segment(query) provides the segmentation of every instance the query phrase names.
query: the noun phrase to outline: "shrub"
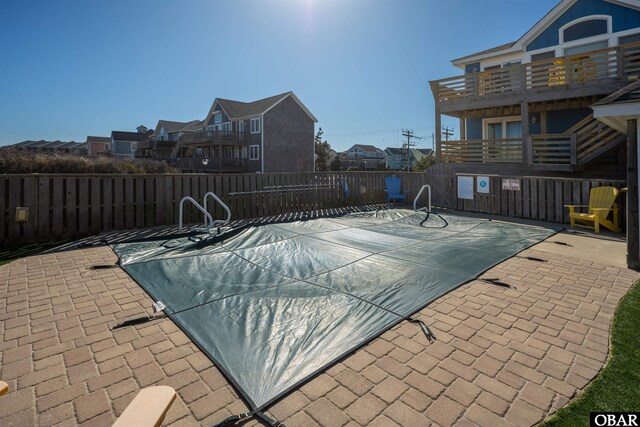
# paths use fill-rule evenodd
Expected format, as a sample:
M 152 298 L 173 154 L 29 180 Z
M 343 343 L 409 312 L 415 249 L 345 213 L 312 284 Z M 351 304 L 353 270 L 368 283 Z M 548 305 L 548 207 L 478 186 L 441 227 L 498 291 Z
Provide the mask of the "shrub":
M 38 153 L 11 148 L 0 149 L 0 174 L 50 173 L 67 173 L 71 174 L 84 173 L 146 173 L 151 174 L 174 173 L 180 171 L 163 162 L 147 159 L 131 159 L 124 160 L 108 157 L 88 157 L 64 154 Z

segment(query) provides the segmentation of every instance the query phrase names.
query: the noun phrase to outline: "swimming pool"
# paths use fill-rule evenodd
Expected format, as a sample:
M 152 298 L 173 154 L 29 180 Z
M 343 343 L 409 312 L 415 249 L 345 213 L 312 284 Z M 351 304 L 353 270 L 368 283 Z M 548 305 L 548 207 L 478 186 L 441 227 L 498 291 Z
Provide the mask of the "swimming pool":
M 316 374 L 448 292 L 476 277 L 489 268 L 555 233 L 551 228 L 528 226 L 450 215 L 430 215 L 425 221 L 426 213 L 398 209 L 352 214 L 341 217 L 251 226 L 227 236 L 189 238 L 118 244 L 113 246 L 122 268 L 154 298 L 166 306 L 165 311 L 215 363 L 256 411 L 266 407 Z

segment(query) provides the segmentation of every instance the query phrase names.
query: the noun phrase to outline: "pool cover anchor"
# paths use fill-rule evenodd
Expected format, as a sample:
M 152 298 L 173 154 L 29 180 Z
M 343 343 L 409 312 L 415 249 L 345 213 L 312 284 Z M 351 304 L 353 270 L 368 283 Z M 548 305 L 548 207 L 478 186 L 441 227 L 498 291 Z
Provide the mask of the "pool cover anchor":
M 516 287 L 507 283 L 500 281 L 500 279 L 496 278 L 478 278 L 478 280 L 487 283 L 506 288 L 514 289 L 518 289 Z
M 111 330 L 114 330 L 130 326 L 146 323 L 157 319 L 161 319 L 167 317 L 165 313 L 158 315 L 157 313 L 163 312 L 166 307 L 161 301 L 155 301 L 152 306 L 153 311 L 153 315 L 149 316 L 143 316 L 131 319 L 128 319 L 117 324 L 112 327 Z
M 262 412 L 255 410 L 253 411 L 231 416 L 225 419 L 219 423 L 214 425 L 213 427 L 223 427 L 231 425 L 236 423 L 240 421 L 246 420 L 254 416 L 261 419 L 271 426 L 276 427 L 286 427 L 285 424 L 271 418 Z
M 422 320 L 410 318 L 406 318 L 410 323 L 417 324 L 421 327 L 422 330 L 429 342 L 430 343 L 431 343 L 435 342 L 436 338 L 432 331 L 430 329 Z

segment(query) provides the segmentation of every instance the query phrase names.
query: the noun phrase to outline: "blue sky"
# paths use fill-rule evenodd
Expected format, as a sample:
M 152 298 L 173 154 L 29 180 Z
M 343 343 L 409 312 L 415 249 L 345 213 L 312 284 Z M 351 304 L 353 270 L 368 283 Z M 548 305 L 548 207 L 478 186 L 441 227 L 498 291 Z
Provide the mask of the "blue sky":
M 433 100 L 427 81 L 460 74 L 449 60 L 517 39 L 555 5 L 557 0 L 436 0 L 354 1 L 300 0 L 285 1 L 125 0 L 59 0 L 55 1 L 3 0 L 0 4 L 0 145 L 30 139 L 69 140 L 84 141 L 87 135 L 110 135 L 111 130 L 134 130 L 140 123 L 153 128 L 159 119 L 185 121 L 204 118 L 215 97 L 249 101 L 292 90 L 316 116 L 331 147 L 341 151 L 356 143 L 372 144 L 382 148 L 401 146 L 401 128 L 413 129 L 416 135 L 427 137 L 418 147 L 430 147 L 434 129 Z M 445 120 L 443 124 L 457 127 L 456 120 Z

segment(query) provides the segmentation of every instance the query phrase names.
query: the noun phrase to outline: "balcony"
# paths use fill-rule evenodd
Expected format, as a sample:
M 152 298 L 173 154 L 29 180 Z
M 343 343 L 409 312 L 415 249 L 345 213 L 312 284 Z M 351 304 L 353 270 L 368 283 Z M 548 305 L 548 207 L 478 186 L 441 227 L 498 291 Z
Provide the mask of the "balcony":
M 601 123 L 590 115 L 564 133 L 552 134 L 532 134 L 523 138 L 445 141 L 440 141 L 440 158 L 443 163 L 483 164 L 512 163 L 521 163 L 526 169 L 540 170 L 576 171 L 601 155 L 625 142 L 626 137 L 615 130 Z
M 503 105 L 510 101 L 522 99 L 526 93 L 527 99 L 531 102 L 575 96 L 584 96 L 610 93 L 623 85 L 629 76 L 640 74 L 640 42 L 616 46 L 568 56 L 548 59 L 470 74 L 438 80 L 429 82 L 438 108 L 443 112 L 464 108 L 483 106 Z
M 245 145 L 249 139 L 247 133 L 248 132 L 241 132 L 221 130 L 217 130 L 213 131 L 191 132 L 183 132 L 178 141 L 183 145 L 203 145 L 212 144 Z

